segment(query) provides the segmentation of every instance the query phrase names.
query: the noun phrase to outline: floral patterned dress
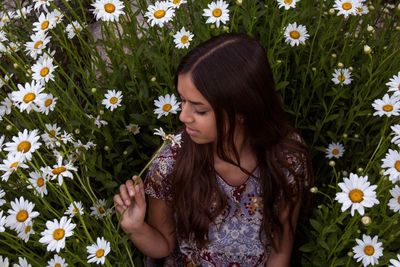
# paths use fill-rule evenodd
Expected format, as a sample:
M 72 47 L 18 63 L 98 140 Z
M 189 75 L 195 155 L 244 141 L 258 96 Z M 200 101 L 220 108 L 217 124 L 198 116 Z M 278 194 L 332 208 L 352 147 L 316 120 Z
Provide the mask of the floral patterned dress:
M 261 189 L 259 183 L 256 178 L 258 175 L 258 168 L 253 173 L 244 183 L 239 186 L 233 186 L 229 184 L 220 176 L 216 173 L 216 178 L 221 191 L 225 193 L 227 200 L 227 205 L 224 210 L 209 227 L 208 237 L 210 242 L 206 248 L 200 249 L 192 242 L 185 240 L 178 240 L 178 246 L 179 250 L 172 259 L 173 263 L 166 266 L 201 266 L 205 267 L 218 266 L 227 266 L 231 267 L 238 266 L 262 266 L 268 256 L 264 245 L 267 241 L 265 235 L 260 235 L 260 228 L 263 216 L 262 209 Z M 153 198 L 171 200 L 171 181 L 169 175 L 173 169 L 176 157 L 177 150 L 168 145 L 161 153 L 151 166 L 145 181 L 145 190 L 146 194 Z M 172 260 L 168 258 L 167 262 Z

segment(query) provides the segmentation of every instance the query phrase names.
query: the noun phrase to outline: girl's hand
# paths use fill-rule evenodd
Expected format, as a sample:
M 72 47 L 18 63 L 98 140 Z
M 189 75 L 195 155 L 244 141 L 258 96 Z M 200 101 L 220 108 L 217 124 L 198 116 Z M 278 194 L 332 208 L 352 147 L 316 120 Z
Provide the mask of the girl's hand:
M 119 193 L 116 194 L 113 199 L 117 212 L 121 214 L 122 218 L 120 224 L 123 231 L 129 234 L 134 232 L 143 227 L 146 210 L 146 205 L 143 182 L 141 180 L 139 176 L 134 176 L 129 180 L 120 186 Z

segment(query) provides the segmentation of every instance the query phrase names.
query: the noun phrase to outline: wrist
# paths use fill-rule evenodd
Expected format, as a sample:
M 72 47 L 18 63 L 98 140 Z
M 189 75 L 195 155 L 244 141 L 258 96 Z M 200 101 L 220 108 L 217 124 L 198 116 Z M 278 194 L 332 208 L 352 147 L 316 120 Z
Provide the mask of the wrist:
M 144 221 L 143 223 L 142 223 L 138 225 L 133 226 L 129 228 L 124 229 L 124 231 L 127 235 L 131 236 L 129 235 L 137 235 L 138 233 L 142 233 L 144 228 L 146 224 Z

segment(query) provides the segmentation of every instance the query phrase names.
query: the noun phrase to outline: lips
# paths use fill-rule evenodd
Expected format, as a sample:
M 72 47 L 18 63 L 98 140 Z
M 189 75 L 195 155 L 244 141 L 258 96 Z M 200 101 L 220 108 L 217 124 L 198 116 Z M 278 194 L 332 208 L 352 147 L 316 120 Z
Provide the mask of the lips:
M 186 129 L 186 132 L 190 135 L 195 135 L 198 131 L 195 130 L 186 126 L 185 131 Z

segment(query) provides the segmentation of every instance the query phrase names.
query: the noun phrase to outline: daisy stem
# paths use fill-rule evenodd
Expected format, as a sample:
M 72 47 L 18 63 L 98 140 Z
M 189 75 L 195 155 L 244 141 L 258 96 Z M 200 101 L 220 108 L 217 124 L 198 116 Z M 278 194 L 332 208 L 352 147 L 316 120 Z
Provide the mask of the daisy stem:
M 94 242 L 89 232 L 83 219 L 83 218 L 79 212 L 77 214 L 86 235 L 92 244 Z M 64 191 L 67 195 L 71 203 L 75 202 L 70 194 L 65 182 L 65 180 L 62 184 L 62 187 Z
M 162 145 L 160 147 L 154 154 L 150 160 L 144 167 L 140 172 L 138 175 L 141 179 L 141 177 L 143 174 L 149 167 L 153 162 L 159 155 L 161 151 L 165 146 L 167 142 L 165 140 Z

